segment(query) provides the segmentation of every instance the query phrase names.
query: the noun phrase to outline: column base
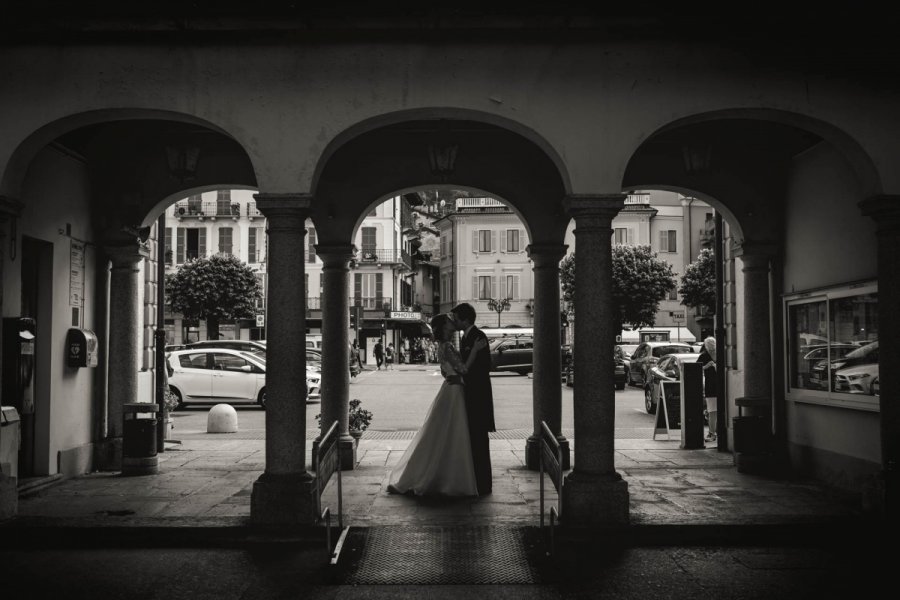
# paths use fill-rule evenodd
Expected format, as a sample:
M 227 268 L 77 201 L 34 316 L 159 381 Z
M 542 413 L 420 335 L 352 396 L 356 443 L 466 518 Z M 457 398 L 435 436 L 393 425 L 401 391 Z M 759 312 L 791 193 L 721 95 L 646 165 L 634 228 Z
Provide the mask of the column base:
M 765 453 L 734 452 L 733 455 L 734 464 L 738 473 L 760 475 L 771 475 L 773 470 L 771 456 Z
M 6 473 L 11 471 L 12 465 L 8 463 L 0 464 L 0 522 L 13 517 L 17 515 L 18 494 L 17 487 L 17 477 L 7 476 Z
M 532 435 L 526 441 L 526 468 L 535 471 L 540 471 L 540 439 Z M 562 435 L 556 438 L 561 447 L 562 455 L 562 469 L 565 471 L 571 469 L 571 454 L 569 441 Z
M 258 525 L 313 525 L 317 522 L 316 507 L 316 488 L 314 479 L 307 473 L 301 473 L 282 475 L 263 473 L 253 484 L 251 496 L 251 523 Z
M 630 520 L 629 515 L 630 503 L 627 483 L 618 473 L 602 476 L 574 472 L 565 477 L 562 493 L 562 512 L 560 520 L 567 527 L 582 527 L 615 528 L 627 526 Z
M 357 453 L 358 439 L 349 435 L 338 440 L 338 449 L 341 461 L 341 471 L 347 471 L 354 470 L 357 463 Z M 311 457 L 310 462 L 312 471 L 316 471 L 316 462 L 320 440 L 318 436 L 313 442 L 311 450 Z
M 94 463 L 96 470 L 103 471 L 122 471 L 123 445 L 123 438 L 118 437 L 116 438 L 109 438 L 94 444 Z

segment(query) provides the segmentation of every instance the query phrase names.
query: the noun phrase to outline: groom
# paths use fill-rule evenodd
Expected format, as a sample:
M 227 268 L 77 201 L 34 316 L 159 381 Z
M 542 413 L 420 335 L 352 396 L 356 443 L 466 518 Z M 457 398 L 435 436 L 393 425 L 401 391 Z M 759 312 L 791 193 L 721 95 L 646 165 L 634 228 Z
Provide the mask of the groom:
M 492 480 L 488 432 L 495 431 L 492 391 L 490 379 L 491 361 L 489 348 L 485 347 L 478 351 L 474 362 L 465 376 L 465 399 L 478 495 L 490 494 L 492 490 Z M 463 361 L 467 361 L 476 341 L 487 336 L 474 325 L 477 313 L 469 303 L 462 303 L 451 310 L 457 330 L 464 332 L 460 344 L 460 353 Z

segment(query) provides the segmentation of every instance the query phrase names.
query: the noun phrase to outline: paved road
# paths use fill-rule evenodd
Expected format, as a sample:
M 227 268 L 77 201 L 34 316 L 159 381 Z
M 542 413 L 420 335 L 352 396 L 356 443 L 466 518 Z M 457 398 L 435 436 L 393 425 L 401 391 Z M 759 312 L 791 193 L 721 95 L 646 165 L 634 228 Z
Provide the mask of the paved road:
M 354 380 L 350 388 L 351 398 L 361 399 L 364 407 L 375 413 L 370 429 L 374 431 L 406 431 L 418 429 L 442 381 L 436 366 L 414 365 L 390 371 L 367 371 Z M 531 429 L 533 425 L 532 378 L 515 374 L 493 374 L 492 378 L 496 423 L 499 430 Z M 644 411 L 642 390 L 630 387 L 616 393 L 616 428 L 628 431 L 641 430 L 640 434 L 653 425 L 653 417 Z M 176 413 L 176 431 L 204 431 L 208 407 L 190 407 Z M 239 425 L 243 430 L 263 429 L 265 413 L 256 406 L 239 407 Z M 562 385 L 562 429 L 573 429 L 572 389 Z M 315 428 L 315 417 L 320 411 L 320 403 L 309 403 L 307 411 L 307 424 Z

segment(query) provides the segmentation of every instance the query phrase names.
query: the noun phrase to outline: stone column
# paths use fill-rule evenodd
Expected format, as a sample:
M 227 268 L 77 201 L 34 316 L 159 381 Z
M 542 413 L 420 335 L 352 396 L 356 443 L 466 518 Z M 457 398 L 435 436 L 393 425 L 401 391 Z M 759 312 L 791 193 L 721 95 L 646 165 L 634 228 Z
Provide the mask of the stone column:
M 739 472 L 760 473 L 771 467 L 771 454 L 773 450 L 772 419 L 773 412 L 770 289 L 770 261 L 777 253 L 772 245 L 745 240 L 733 253 L 742 260 L 743 286 L 743 306 L 744 310 L 741 345 L 743 353 L 744 395 L 735 399 L 741 417 L 733 419 L 734 451 L 734 461 Z
M 254 482 L 251 498 L 251 522 L 264 525 L 308 525 L 316 522 L 314 477 L 306 470 L 306 390 L 305 331 L 306 325 L 304 248 L 306 231 L 305 222 L 310 210 L 311 198 L 304 194 L 259 194 L 255 196 L 258 208 L 267 218 L 268 249 L 267 344 L 266 396 L 266 464 L 264 473 Z
M 562 447 L 564 469 L 570 469 L 570 450 L 568 441 L 561 433 L 561 413 L 562 395 L 561 384 L 560 305 L 559 263 L 565 254 L 567 246 L 562 244 L 532 244 L 527 247 L 529 255 L 533 262 L 534 282 L 534 321 L 533 420 L 534 426 L 532 435 L 526 442 L 526 467 L 537 471 L 540 467 L 540 449 L 541 421 L 546 421 Z
M 574 363 L 577 381 L 574 390 L 574 468 L 566 478 L 563 486 L 561 519 L 567 526 L 612 527 L 627 525 L 629 518 L 629 497 L 627 484 L 615 470 L 614 457 L 615 400 L 613 351 L 619 318 L 612 300 L 612 220 L 624 206 L 625 194 L 604 195 L 571 195 L 564 200 L 566 208 L 575 221 L 577 276 L 574 307 L 575 315 Z
M 336 419 L 339 424 L 340 438 L 341 470 L 353 470 L 356 463 L 356 441 L 349 435 L 348 424 L 350 375 L 349 370 L 349 262 L 355 256 L 356 247 L 349 245 L 316 245 L 316 252 L 323 262 L 322 332 L 322 380 L 321 387 L 322 427 L 317 442 Z
M 123 426 L 123 404 L 138 402 L 138 375 L 140 364 L 142 333 L 139 294 L 142 283 L 140 276 L 140 264 L 150 254 L 145 246 L 136 242 L 128 245 L 105 246 L 104 251 L 111 261 L 109 306 L 108 375 L 107 439 L 101 451 L 101 460 L 104 468 L 115 470 L 121 469 Z
M 900 374 L 895 369 L 900 359 L 900 346 L 894 343 L 883 343 L 879 347 L 880 420 L 882 455 L 882 468 L 879 480 L 865 493 L 868 507 L 882 512 L 887 521 L 896 523 L 900 518 L 900 418 L 900 405 L 896 401 L 900 388 Z M 900 195 L 882 195 L 867 199 L 860 203 L 863 214 L 871 217 L 877 222 L 878 262 L 878 326 L 880 339 L 891 341 L 897 339 L 892 332 L 900 330 L 900 316 L 895 308 L 900 304 Z
M 21 212 L 22 204 L 18 201 L 8 197 L 0 196 L 0 314 L 7 314 L 3 311 L 4 293 L 4 278 L 5 262 L 8 255 L 8 243 L 17 243 L 19 241 L 6 236 L 11 221 L 17 218 Z M 17 514 L 18 502 L 17 477 L 11 477 L 12 465 L 6 464 L 0 464 L 0 521 L 13 517 Z M 2 364 L 2 344 L 0 344 L 0 364 Z M 10 404 L 8 399 L 0 398 L 0 400 L 4 400 L 6 404 Z M 5 431 L 0 431 L 0 437 L 5 436 Z M 0 334 L 2 334 L 2 321 L 0 321 Z

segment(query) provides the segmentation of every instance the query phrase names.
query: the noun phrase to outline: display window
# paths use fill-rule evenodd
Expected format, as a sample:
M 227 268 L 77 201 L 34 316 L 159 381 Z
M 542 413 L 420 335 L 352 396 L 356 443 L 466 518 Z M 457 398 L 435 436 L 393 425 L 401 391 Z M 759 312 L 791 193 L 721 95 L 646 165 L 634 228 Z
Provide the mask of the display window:
M 784 300 L 786 376 L 786 390 L 790 399 L 871 410 L 879 410 L 879 350 L 877 304 L 877 287 L 873 282 L 788 295 Z

